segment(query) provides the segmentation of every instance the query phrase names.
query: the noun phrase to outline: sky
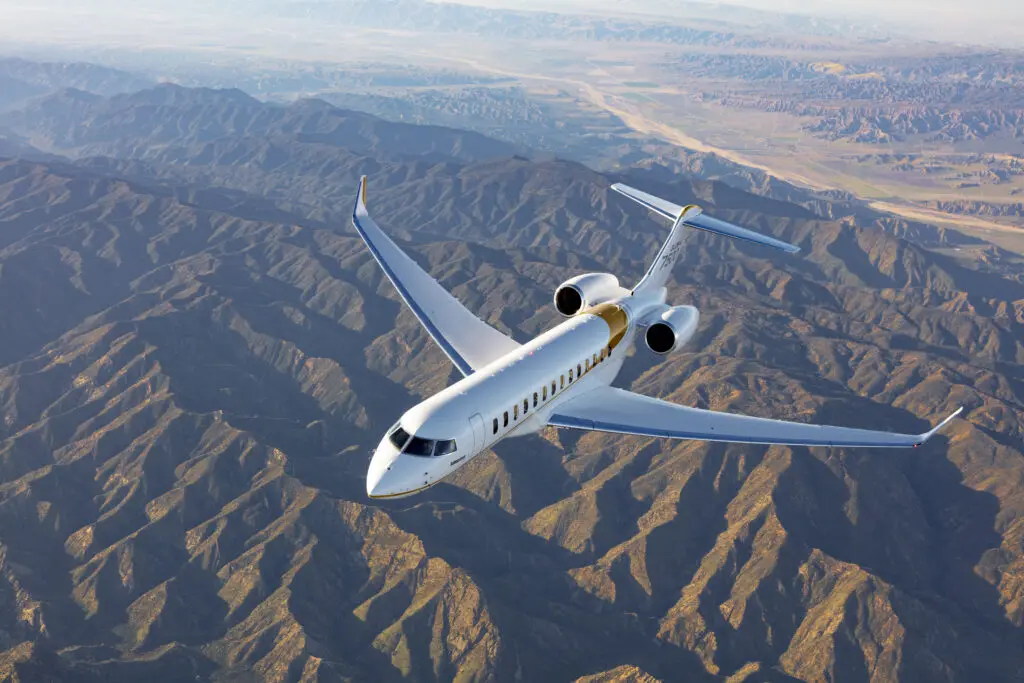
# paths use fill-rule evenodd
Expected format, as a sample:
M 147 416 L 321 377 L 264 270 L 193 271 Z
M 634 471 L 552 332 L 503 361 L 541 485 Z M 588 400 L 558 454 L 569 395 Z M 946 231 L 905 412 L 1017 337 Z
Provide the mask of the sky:
M 881 22 L 900 25 L 901 33 L 927 39 L 1024 48 L 1024 0 L 728 0 L 689 0 L 683 3 L 676 0 L 444 0 L 451 2 L 513 8 L 594 12 L 596 7 L 606 11 L 642 11 L 668 16 L 686 16 L 689 2 L 704 2 L 708 5 L 722 4 L 809 15 L 841 15 L 873 26 Z M 253 0 L 252 6 L 242 0 L 215 2 L 194 0 L 0 0 L 0 47 L 4 39 L 46 37 L 55 42 L 76 37 L 95 44 L 108 36 L 111 40 L 146 37 L 139 33 L 152 33 L 157 42 L 173 43 L 176 35 L 206 33 L 214 29 L 206 13 L 229 9 L 235 13 L 231 27 L 242 32 L 246 30 L 237 19 L 245 15 L 244 7 L 281 7 L 298 0 Z

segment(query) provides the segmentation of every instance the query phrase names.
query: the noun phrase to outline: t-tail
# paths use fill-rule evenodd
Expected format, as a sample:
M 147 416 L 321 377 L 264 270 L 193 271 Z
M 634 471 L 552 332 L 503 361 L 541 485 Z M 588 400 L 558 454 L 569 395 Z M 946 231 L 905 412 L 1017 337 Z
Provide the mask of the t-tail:
M 799 247 L 755 232 L 703 214 L 701 208 L 695 205 L 681 206 L 622 184 L 614 184 L 612 189 L 656 213 L 673 222 L 672 230 L 646 274 L 633 290 L 637 292 L 665 286 L 683 247 L 684 228 L 694 228 L 740 240 L 760 244 L 791 253 L 800 252 Z

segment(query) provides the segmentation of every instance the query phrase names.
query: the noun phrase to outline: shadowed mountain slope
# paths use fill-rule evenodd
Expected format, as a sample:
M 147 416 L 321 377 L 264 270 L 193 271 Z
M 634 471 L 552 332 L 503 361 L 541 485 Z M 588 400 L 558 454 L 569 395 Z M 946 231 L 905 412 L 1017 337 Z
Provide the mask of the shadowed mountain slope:
M 926 446 L 912 452 L 766 447 L 679 442 L 555 431 L 503 443 L 424 495 L 376 507 L 363 494 L 368 451 L 403 410 L 452 380 L 452 367 L 404 307 L 345 220 L 359 174 L 371 174 L 371 208 L 384 227 L 479 316 L 522 340 L 557 322 L 549 300 L 557 282 L 595 268 L 635 281 L 666 231 L 607 189 L 613 180 L 575 164 L 520 159 L 414 160 L 333 143 L 287 141 L 281 163 L 272 163 L 275 141 L 252 136 L 265 156 L 231 155 L 234 132 L 205 143 L 191 130 L 131 159 L 91 159 L 83 165 L 0 160 L 0 675 L 11 680 L 256 680 L 283 681 L 730 680 L 1011 681 L 1024 669 L 1024 447 L 1024 285 L 1011 268 L 953 260 L 881 231 L 820 219 L 805 209 L 700 180 L 644 186 L 802 245 L 804 253 L 789 257 L 695 233 L 669 295 L 703 310 L 701 329 L 686 350 L 662 360 L 640 350 L 628 361 L 619 384 L 686 404 L 792 419 L 914 431 L 963 404 L 966 417 Z M 448 130 L 426 129 L 420 146 L 452 151 Z
M 159 151 L 163 159 L 203 163 L 210 152 L 202 147 L 216 141 L 261 138 L 313 143 L 388 156 L 451 158 L 470 160 L 514 154 L 517 148 L 476 133 L 440 127 L 424 127 L 388 122 L 364 113 L 338 109 L 320 100 L 303 100 L 289 106 L 262 103 L 239 90 L 188 89 L 169 83 L 145 90 L 106 98 L 87 92 L 68 88 L 38 100 L 23 108 L 0 117 L 6 126 L 28 137 L 37 147 L 74 156 L 99 155 L 116 157 L 147 156 Z
M 12 57 L 0 57 L 0 110 L 20 104 L 34 97 L 43 96 L 63 88 L 74 88 L 103 95 L 111 95 L 138 90 L 153 85 L 147 79 L 124 71 L 87 63 L 36 62 Z

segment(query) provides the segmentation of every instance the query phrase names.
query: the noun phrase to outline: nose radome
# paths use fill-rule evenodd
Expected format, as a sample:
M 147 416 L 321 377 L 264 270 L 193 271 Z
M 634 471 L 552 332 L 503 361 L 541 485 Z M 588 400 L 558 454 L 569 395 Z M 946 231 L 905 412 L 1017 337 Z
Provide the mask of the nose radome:
M 367 495 L 371 497 L 375 496 L 386 495 L 387 482 L 385 481 L 388 470 L 398 455 L 397 450 L 385 439 L 377 448 L 371 460 L 367 473 L 366 487 Z
M 373 461 L 371 461 L 371 465 L 367 473 L 366 490 L 368 496 L 373 497 L 380 484 L 383 474 L 383 470 L 380 468 L 375 468 L 373 465 Z

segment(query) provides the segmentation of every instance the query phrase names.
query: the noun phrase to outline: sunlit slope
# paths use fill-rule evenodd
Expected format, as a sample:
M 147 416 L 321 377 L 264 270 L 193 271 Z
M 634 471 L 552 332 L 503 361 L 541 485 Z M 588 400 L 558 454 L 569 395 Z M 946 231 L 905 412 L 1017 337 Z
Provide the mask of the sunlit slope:
M 640 350 L 623 371 L 622 386 L 685 403 L 784 418 L 911 431 L 963 404 L 966 418 L 922 449 L 907 453 L 713 445 L 555 432 L 505 443 L 425 495 L 382 508 L 366 505 L 363 479 L 370 449 L 404 408 L 448 383 L 453 369 L 407 311 L 342 217 L 359 173 L 370 173 L 375 215 L 415 256 L 481 316 L 522 340 L 556 321 L 548 301 L 555 284 L 575 273 L 601 268 L 635 280 L 664 234 L 664 227 L 609 194 L 611 179 L 565 162 L 417 160 L 291 141 L 273 162 L 247 155 L 90 161 L 90 168 L 0 161 L 0 646 L 0 672 L 9 679 L 114 680 L 614 680 L 1009 680 L 1024 667 L 1021 539 L 1024 288 L 998 251 L 968 266 L 882 232 L 817 219 L 808 210 L 699 181 L 652 188 L 801 245 L 798 258 L 695 235 L 669 296 L 702 308 L 702 328 L 688 350 L 661 361 Z M 224 135 L 206 146 L 212 150 L 245 143 Z M 251 150 L 271 144 L 254 135 Z

